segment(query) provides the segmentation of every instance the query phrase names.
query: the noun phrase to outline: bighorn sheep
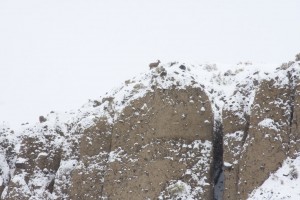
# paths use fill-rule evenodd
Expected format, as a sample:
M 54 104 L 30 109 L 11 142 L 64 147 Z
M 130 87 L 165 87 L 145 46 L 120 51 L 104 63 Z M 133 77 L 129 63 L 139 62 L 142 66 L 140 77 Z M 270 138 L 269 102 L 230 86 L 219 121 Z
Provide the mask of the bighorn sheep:
M 150 63 L 149 65 L 150 69 L 158 67 L 158 66 L 160 62 L 160 60 L 159 60 L 155 63 Z

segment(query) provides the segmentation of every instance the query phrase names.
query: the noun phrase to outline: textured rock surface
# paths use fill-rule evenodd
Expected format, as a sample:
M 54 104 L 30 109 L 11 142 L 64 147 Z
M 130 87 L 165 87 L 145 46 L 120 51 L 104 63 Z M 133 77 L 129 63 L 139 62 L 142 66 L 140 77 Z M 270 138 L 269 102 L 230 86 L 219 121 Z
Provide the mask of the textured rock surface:
M 299 109 L 299 105 L 296 100 L 298 95 L 297 89 L 298 81 L 298 75 L 296 75 L 294 68 L 290 67 L 286 70 L 279 70 L 274 78 L 268 78 L 261 81 L 255 94 L 255 98 L 251 108 L 251 113 L 248 117 L 246 112 L 242 115 L 249 119 L 245 120 L 239 116 L 234 117 L 231 115 L 239 113 L 239 111 L 234 111 L 230 113 L 224 111 L 224 127 L 230 127 L 223 130 L 227 133 L 224 136 L 224 161 L 230 163 L 230 167 L 227 167 L 225 171 L 225 188 L 224 199 L 246 199 L 251 192 L 258 187 L 269 177 L 270 173 L 276 171 L 288 157 L 294 157 L 299 151 L 299 133 L 296 127 L 298 123 L 296 117 L 295 110 Z M 232 121 L 234 126 L 230 125 Z M 228 124 L 228 119 L 231 122 Z
M 249 114 L 251 103 L 249 98 L 250 94 L 255 89 L 256 85 L 255 82 L 258 80 L 254 79 L 249 81 L 247 85 L 241 85 L 237 87 L 234 94 L 224 106 L 223 115 L 223 158 L 224 162 L 230 164 L 230 166 L 225 165 L 224 178 L 224 199 L 238 199 L 237 195 L 239 191 L 238 186 L 240 169 L 239 162 L 241 155 L 241 151 L 249 132 Z M 234 106 L 234 104 L 238 104 L 239 106 Z
M 172 198 L 176 195 L 176 191 L 170 192 L 167 187 L 178 180 L 184 181 L 178 187 L 186 183 L 193 184 L 194 198 L 211 198 L 212 190 L 209 186 L 211 182 L 210 176 L 212 159 L 213 115 L 208 98 L 200 88 L 188 88 L 184 90 L 163 90 L 159 89 L 131 102 L 122 112 L 113 124 L 108 124 L 105 119 L 100 120 L 96 125 L 86 130 L 83 135 L 79 147 L 79 159 L 77 167 L 72 171 L 71 176 L 69 195 L 71 199 L 99 199 L 99 197 L 105 197 L 109 199 L 153 199 L 159 196 Z M 206 111 L 199 111 L 203 107 Z
M 147 73 L 127 81 L 119 88 L 94 101 L 90 101 L 78 110 L 64 113 L 51 112 L 42 122 L 34 125 L 25 125 L 21 131 L 14 131 L 4 124 L 0 125 L 0 189 L 1 199 L 156 199 L 246 199 L 251 195 L 257 199 L 254 194 L 269 176 L 284 164 L 299 156 L 300 147 L 299 122 L 300 111 L 299 62 L 290 62 L 271 72 L 265 72 L 249 63 L 241 63 L 226 70 L 219 70 L 217 65 L 202 65 L 196 66 L 179 63 L 172 63 L 152 69 Z M 295 173 L 289 173 L 295 179 Z
M 213 137 L 213 116 L 208 98 L 200 88 L 188 88 L 184 90 L 158 90 L 132 102 L 130 106 L 126 107 L 118 120 L 113 127 L 111 150 L 116 158 L 109 160 L 104 180 L 105 180 L 103 193 L 105 197 L 116 199 L 128 198 L 135 199 L 153 199 L 158 197 L 162 192 L 162 197 L 170 196 L 172 198 L 177 193 L 171 194 L 166 190 L 171 181 L 183 180 L 182 181 L 193 185 L 194 198 L 211 198 L 211 187 L 204 187 L 198 183 L 206 182 L 208 186 L 211 182 L 210 177 L 210 165 L 212 160 L 211 153 L 211 145 Z M 201 106 L 205 108 L 205 112 L 200 111 Z

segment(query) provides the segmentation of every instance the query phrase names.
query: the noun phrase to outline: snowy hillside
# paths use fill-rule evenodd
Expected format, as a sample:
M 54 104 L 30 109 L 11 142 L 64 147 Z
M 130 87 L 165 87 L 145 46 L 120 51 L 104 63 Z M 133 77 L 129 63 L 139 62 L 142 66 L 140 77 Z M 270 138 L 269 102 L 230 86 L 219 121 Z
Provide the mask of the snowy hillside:
M 143 102 L 141 107 L 134 108 L 133 104 L 138 101 L 157 91 L 171 90 L 182 91 L 193 88 L 203 91 L 208 97 L 210 104 L 205 104 L 206 101 L 200 101 L 202 106 L 196 107 L 198 113 L 212 112 L 213 122 L 208 118 L 202 121 L 200 126 L 210 126 L 216 128 L 217 122 L 223 123 L 227 118 L 228 113 L 232 112 L 243 123 L 248 120 L 247 116 L 251 116 L 252 108 L 257 93 L 263 81 L 273 81 L 272 86 L 280 88 L 289 84 L 290 76 L 295 76 L 295 85 L 300 74 L 300 62 L 292 62 L 282 66 L 255 64 L 248 62 L 232 65 L 210 64 L 195 65 L 187 63 L 172 62 L 160 66 L 124 82 L 121 86 L 107 93 L 98 99 L 91 100 L 77 110 L 61 113 L 51 112 L 45 117 L 47 121 L 40 123 L 23 125 L 21 130 L 12 130 L 5 124 L 0 124 L 0 163 L 1 167 L 0 190 L 2 199 L 24 198 L 29 199 L 59 199 L 64 198 L 69 199 L 72 194 L 68 193 L 71 186 L 87 180 L 82 178 L 75 181 L 74 173 L 79 170 L 78 174 L 97 169 L 99 173 L 104 173 L 97 181 L 104 185 L 101 190 L 105 191 L 106 171 L 113 162 L 117 163 L 126 158 L 125 154 L 114 154 L 111 146 L 90 157 L 94 159 L 107 159 L 108 162 L 94 163 L 81 153 L 85 139 L 91 145 L 97 143 L 93 137 L 87 136 L 87 132 L 99 126 L 99 122 L 103 122 L 105 126 L 112 127 L 101 133 L 100 143 L 104 137 L 113 137 L 106 141 L 118 141 L 113 135 L 114 127 L 124 126 L 124 120 L 136 116 L 144 116 L 139 113 L 151 111 L 153 105 Z M 300 180 L 296 174 L 300 171 L 299 154 L 292 154 L 293 158 L 287 158 L 276 172 L 272 172 L 269 178 L 259 187 L 252 192 L 249 199 L 296 199 L 300 198 L 298 187 Z M 206 178 L 196 183 L 197 187 L 179 179 L 172 180 L 165 186 L 165 190 L 159 192 L 161 198 L 172 198 L 170 188 L 174 189 L 176 199 L 198 199 L 201 192 L 208 191 L 207 187 L 214 186 L 214 182 L 207 182 L 209 176 L 202 171 L 196 173 L 192 168 L 185 171 L 181 169 L 185 174 L 181 177 L 194 176 L 205 176 Z M 196 148 L 205 149 L 201 155 L 194 155 L 194 159 L 203 160 L 207 162 L 217 162 L 210 147 L 216 142 L 216 134 L 214 131 L 214 140 L 206 140 L 201 147 L 196 147 L 197 139 L 190 147 L 188 141 L 179 141 L 179 149 L 169 147 L 173 152 L 178 151 L 175 155 L 169 155 L 171 160 L 181 156 L 181 160 L 186 156 L 185 166 L 193 157 L 193 153 Z M 242 141 L 243 137 L 235 132 L 229 133 L 224 136 L 224 144 L 216 148 L 229 148 L 230 141 Z M 261 127 L 276 131 L 281 125 L 271 119 L 267 118 L 258 123 Z M 166 97 L 163 101 L 172 106 L 176 100 Z M 194 97 L 190 96 L 190 100 L 184 104 L 196 104 Z M 179 113 L 183 121 L 191 113 Z M 134 121 L 136 129 L 138 128 L 143 120 Z M 236 145 L 234 148 L 241 152 L 244 147 Z M 132 113 L 126 114 L 128 108 L 133 108 Z M 188 147 L 187 153 L 179 153 Z M 134 133 L 134 128 L 128 132 L 129 135 Z M 229 167 L 233 164 L 228 162 L 225 167 Z M 128 159 L 135 156 L 127 154 Z M 209 166 L 205 166 L 206 172 L 209 170 Z M 218 162 L 223 161 L 223 158 L 219 158 Z M 148 143 L 142 148 L 148 148 Z M 149 139 L 153 145 L 155 142 Z
M 300 167 L 300 155 L 294 159 L 289 158 L 285 160 L 281 168 L 280 168 L 275 172 L 270 174 L 270 176 L 263 184 L 263 185 L 256 189 L 252 192 L 249 198 L 250 200 L 271 199 L 295 199 L 295 200 L 300 198 L 300 193 L 299 189 L 300 185 L 299 177 Z

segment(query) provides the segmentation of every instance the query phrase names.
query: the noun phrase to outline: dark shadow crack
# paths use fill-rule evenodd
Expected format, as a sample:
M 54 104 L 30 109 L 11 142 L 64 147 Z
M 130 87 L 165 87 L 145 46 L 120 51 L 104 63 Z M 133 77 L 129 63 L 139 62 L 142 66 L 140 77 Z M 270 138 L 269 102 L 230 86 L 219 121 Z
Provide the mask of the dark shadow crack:
M 290 111 L 289 120 L 288 118 L 289 123 L 288 136 L 288 142 L 287 149 L 288 147 L 288 152 L 290 151 L 291 143 L 295 138 L 291 138 L 293 137 L 292 130 L 294 118 L 294 112 L 295 102 L 296 90 L 295 81 L 296 77 L 294 75 L 293 77 L 293 72 L 295 72 L 295 71 L 292 67 L 292 69 L 288 71 L 287 76 L 288 74 L 289 85 L 290 91 L 288 103 Z M 296 123 L 296 120 L 295 121 Z
M 214 129 L 213 150 L 213 160 L 212 165 L 213 165 L 212 169 L 213 185 L 213 199 L 216 200 L 222 200 L 223 198 L 224 184 L 223 162 L 223 126 L 221 122 L 219 121 L 215 121 Z

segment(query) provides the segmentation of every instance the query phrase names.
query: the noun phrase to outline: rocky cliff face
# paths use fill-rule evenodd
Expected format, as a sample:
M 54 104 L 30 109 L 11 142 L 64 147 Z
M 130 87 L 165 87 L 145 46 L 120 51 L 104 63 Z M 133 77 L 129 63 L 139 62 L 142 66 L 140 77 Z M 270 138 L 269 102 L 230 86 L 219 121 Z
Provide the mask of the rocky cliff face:
M 279 178 L 272 185 L 280 184 L 286 176 L 296 183 L 300 182 L 297 175 L 300 143 L 298 123 L 300 114 L 299 101 L 299 62 L 291 62 L 276 69 L 262 70 L 261 66 L 255 66 L 250 63 L 242 63 L 233 66 L 199 65 L 172 63 L 160 66 L 126 82 L 119 88 L 99 99 L 91 101 L 78 110 L 64 113 L 50 112 L 45 122 L 24 126 L 23 131 L 13 131 L 3 123 L 0 128 L 0 189 L 1 199 L 157 199 L 255 199 L 287 197 L 263 186 L 269 180 L 271 172 Z M 280 173 L 285 166 L 287 171 L 281 180 Z
M 251 106 L 249 114 L 245 111 L 242 115 L 246 118 L 241 122 L 238 111 L 234 112 L 224 113 L 224 126 L 230 128 L 224 130 L 224 160 L 228 162 L 230 166 L 225 171 L 225 199 L 246 199 L 253 190 L 258 187 L 268 178 L 270 174 L 278 169 L 287 158 L 294 158 L 298 156 L 299 148 L 299 129 L 296 128 L 298 122 L 294 110 L 299 108 L 298 99 L 298 85 L 299 78 L 297 66 L 293 69 L 294 64 L 290 63 L 291 66 L 286 69 L 278 69 L 278 71 L 264 79 L 256 87 L 249 88 L 248 92 L 255 89 L 255 98 Z M 275 198 L 278 196 L 269 196 Z

